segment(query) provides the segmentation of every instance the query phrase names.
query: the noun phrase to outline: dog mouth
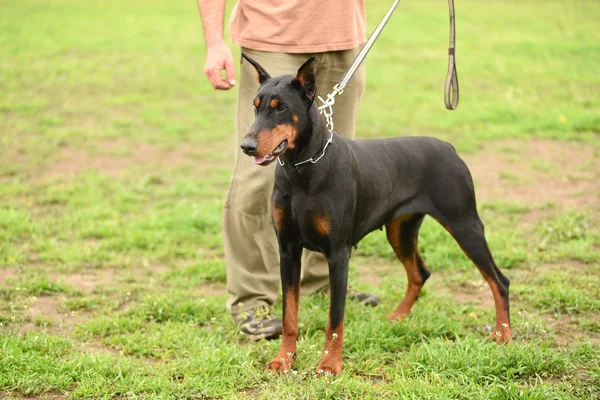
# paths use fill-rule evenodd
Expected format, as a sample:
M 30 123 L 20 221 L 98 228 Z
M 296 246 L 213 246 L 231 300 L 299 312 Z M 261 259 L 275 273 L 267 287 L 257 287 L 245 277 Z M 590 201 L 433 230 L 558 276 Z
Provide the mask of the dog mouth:
M 272 162 L 280 155 L 285 151 L 288 145 L 288 141 L 289 140 L 285 139 L 276 147 L 274 151 L 264 156 L 260 157 L 253 157 L 254 164 L 266 166 Z

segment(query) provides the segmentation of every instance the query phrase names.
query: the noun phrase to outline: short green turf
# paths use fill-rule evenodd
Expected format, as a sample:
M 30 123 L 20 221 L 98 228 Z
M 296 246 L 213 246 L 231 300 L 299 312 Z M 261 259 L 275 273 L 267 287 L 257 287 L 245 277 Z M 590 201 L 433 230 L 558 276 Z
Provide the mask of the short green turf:
M 600 3 L 591 1 L 457 1 L 457 58 L 461 97 L 458 110 L 449 113 L 443 107 L 443 85 L 447 69 L 448 13 L 446 1 L 403 1 L 367 58 L 367 89 L 358 119 L 358 138 L 429 134 L 449 141 L 483 173 L 493 171 L 494 183 L 477 174 L 478 206 L 496 262 L 511 280 L 511 306 L 514 343 L 499 347 L 486 340 L 494 320 L 493 300 L 484 280 L 448 234 L 434 220 L 425 219 L 418 246 L 432 274 L 410 316 L 401 323 L 390 323 L 385 316 L 398 304 L 406 287 L 405 274 L 380 231 L 365 237 L 351 260 L 350 281 L 355 287 L 381 295 L 382 303 L 375 309 L 347 303 L 343 375 L 336 379 L 314 377 L 322 348 L 329 299 L 325 295 L 301 298 L 298 361 L 288 376 L 272 376 L 261 369 L 277 352 L 279 341 L 249 343 L 238 333 L 226 310 L 225 267 L 222 245 L 221 212 L 233 159 L 235 91 L 214 93 L 203 74 L 204 47 L 200 20 L 195 2 L 144 1 L 2 0 L 0 12 L 0 397 L 20 398 L 372 399 L 600 399 L 600 190 L 598 186 L 600 162 Z M 372 29 L 389 5 L 386 1 L 368 0 L 368 26 Z

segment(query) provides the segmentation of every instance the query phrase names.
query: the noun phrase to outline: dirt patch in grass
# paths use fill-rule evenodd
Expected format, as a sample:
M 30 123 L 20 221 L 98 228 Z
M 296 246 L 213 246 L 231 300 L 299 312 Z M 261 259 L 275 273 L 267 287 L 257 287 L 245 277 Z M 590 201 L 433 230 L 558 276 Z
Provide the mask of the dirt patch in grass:
M 38 296 L 35 300 L 31 307 L 30 322 L 26 323 L 20 330 L 24 332 L 28 332 L 39 329 L 38 324 L 42 321 L 46 321 L 50 324 L 46 327 L 55 330 L 65 335 L 70 334 L 76 325 L 81 321 L 82 317 L 81 313 L 75 313 L 59 312 L 60 304 L 64 299 L 61 295 L 60 297 L 50 296 Z
M 153 265 L 149 267 L 151 269 L 152 273 L 156 274 L 161 275 L 165 273 L 171 269 L 166 265 L 158 264 L 157 265 Z
M 491 142 L 481 151 L 476 154 L 462 156 L 469 167 L 473 176 L 478 200 L 522 203 L 535 209 L 526 215 L 526 219 L 536 220 L 548 214 L 546 204 L 556 204 L 564 209 L 595 210 L 600 200 L 600 158 L 595 153 L 595 148 L 589 144 L 551 141 L 547 140 L 503 140 Z
M 61 310 L 62 304 L 66 301 L 67 297 L 60 295 L 53 296 L 40 296 L 36 297 L 30 308 L 28 322 L 22 326 L 21 331 L 26 332 L 33 331 L 42 328 L 50 329 L 65 335 L 69 335 L 77 325 L 83 320 L 90 317 L 91 313 L 87 311 L 67 311 Z M 89 296 L 93 294 L 97 287 L 101 287 L 105 285 L 118 284 L 123 283 L 118 278 L 119 270 L 109 268 L 101 270 L 88 270 L 81 272 L 66 274 L 56 274 L 52 275 L 53 279 L 57 281 L 62 281 L 80 290 L 85 296 Z M 10 273 L 10 275 L 6 274 L 5 279 L 18 277 L 15 273 Z M 4 272 L 8 270 L 0 270 L 0 272 Z M 159 270 L 163 267 L 159 265 Z
M 494 310 L 495 306 L 492 292 L 489 286 L 482 276 L 475 270 L 470 279 L 457 281 L 451 279 L 450 274 L 456 274 L 451 272 L 433 271 L 432 275 L 423 287 L 432 293 L 436 293 L 445 294 L 451 297 L 454 303 L 462 306 L 470 304 L 487 309 Z
M 66 274 L 57 274 L 53 276 L 58 281 L 62 280 L 66 283 L 79 289 L 87 296 L 92 295 L 97 287 L 111 286 L 119 285 L 132 279 L 138 282 L 145 282 L 151 279 L 155 279 L 169 270 L 168 266 L 158 264 L 145 267 L 134 267 L 124 270 L 122 269 L 108 268 L 89 270 Z
M 159 163 L 165 166 L 178 165 L 189 159 L 188 155 L 187 146 L 181 146 L 175 149 L 163 150 L 154 145 L 148 144 L 135 145 L 119 140 L 102 142 L 91 151 L 76 147 L 63 147 L 60 151 L 54 162 L 47 166 L 44 174 L 45 178 L 74 175 L 87 171 L 94 171 L 111 176 L 116 176 L 129 169 L 146 165 Z
M 555 263 L 540 263 L 540 264 L 524 266 L 516 269 L 511 269 L 507 273 L 511 279 L 513 278 L 520 281 L 528 281 L 542 274 L 557 271 L 567 271 L 573 274 L 583 274 L 588 275 L 593 267 L 593 264 L 587 264 L 578 260 L 565 260 Z
M 7 400 L 51 400 L 66 399 L 70 397 L 67 393 L 64 394 L 46 393 L 42 395 L 36 396 L 21 394 L 18 392 L 13 391 L 9 392 L 4 392 L 0 391 L 0 398 Z
M 222 295 L 227 293 L 226 289 L 223 285 L 211 284 L 204 284 L 200 285 L 198 289 L 198 293 L 202 295 L 204 297 L 211 297 L 217 295 Z
M 113 269 L 101 269 L 103 270 L 86 271 L 79 273 L 73 273 L 66 275 L 57 275 L 55 279 L 62 279 L 67 283 L 78 288 L 86 295 L 91 295 L 96 287 L 99 285 L 103 285 L 115 281 L 116 271 Z
M 574 346 L 577 342 L 588 341 L 600 345 L 600 335 L 596 333 L 591 332 L 580 326 L 578 320 L 585 317 L 593 319 L 593 318 L 598 317 L 598 313 L 587 313 L 579 316 L 563 315 L 557 317 L 551 314 L 543 314 L 542 316 L 547 319 L 552 327 L 553 333 L 558 344 L 569 347 Z
M 247 388 L 242 390 L 244 391 L 242 392 L 245 398 L 257 398 L 260 394 L 262 390 L 261 388 Z
M 12 279 L 16 277 L 16 273 L 11 269 L 6 269 L 0 269 L 0 285 L 4 284 L 7 280 Z
M 0 154 L 2 154 L 2 158 L 0 162 L 0 179 L 13 177 L 18 175 L 22 171 L 30 168 L 31 161 L 27 159 L 25 150 L 21 147 L 13 145 L 6 146 L 0 143 Z
M 589 340 L 600 345 L 600 333 L 590 331 L 585 325 L 585 320 L 594 321 L 600 319 L 600 313 L 596 312 L 583 312 L 570 315 L 569 314 L 557 315 L 549 313 L 540 313 L 539 310 L 533 309 L 525 303 L 519 305 L 519 297 L 513 297 L 512 306 L 517 306 L 517 310 L 524 305 L 529 311 L 544 318 L 548 323 L 548 333 L 552 335 L 559 346 L 572 347 L 579 342 Z M 519 282 L 529 282 L 537 276 L 555 271 L 567 271 L 571 274 L 590 274 L 591 265 L 575 260 L 570 260 L 552 264 L 546 263 L 535 266 L 510 270 L 510 275 L 512 283 Z M 541 286 L 539 290 L 545 290 Z
M 358 263 L 359 275 L 359 281 L 368 285 L 376 286 L 381 283 L 382 277 L 389 276 L 395 272 L 402 274 L 405 274 L 403 265 L 399 261 L 383 262 L 374 262 L 371 260 L 365 258 L 361 258 L 354 262 Z
M 493 296 L 491 290 L 483 278 L 480 283 L 471 282 L 467 285 L 463 285 L 455 287 L 448 288 L 457 304 L 464 304 L 473 303 L 486 308 L 494 309 L 495 306 Z
M 77 350 L 83 353 L 91 354 L 96 355 L 111 355 L 119 357 L 123 357 L 125 356 L 121 350 L 117 348 L 111 346 L 107 346 L 97 342 L 91 341 L 81 342 L 81 345 L 77 347 Z M 151 362 L 155 362 L 157 360 L 149 359 L 147 360 Z
M 196 171 L 204 177 L 216 168 L 229 168 L 231 164 L 230 146 L 220 146 L 220 142 L 213 145 L 220 151 L 213 153 L 211 149 L 203 146 L 186 143 L 173 147 L 162 148 L 156 145 L 145 143 L 141 144 L 129 143 L 123 140 L 111 140 L 102 142 L 92 147 L 87 148 L 69 146 L 61 148 L 56 157 L 46 165 L 42 174 L 42 179 L 74 175 L 89 171 L 93 171 L 110 176 L 116 176 L 136 170 L 146 173 L 153 173 L 181 167 L 187 167 Z M 226 153 L 222 150 L 226 148 Z

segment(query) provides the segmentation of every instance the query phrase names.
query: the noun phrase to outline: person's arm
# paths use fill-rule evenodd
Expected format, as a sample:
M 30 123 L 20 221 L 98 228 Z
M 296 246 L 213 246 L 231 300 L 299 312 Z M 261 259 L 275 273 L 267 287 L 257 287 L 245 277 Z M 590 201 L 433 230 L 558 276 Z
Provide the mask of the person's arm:
M 231 52 L 224 42 L 223 34 L 225 6 L 225 0 L 198 0 L 198 4 L 204 29 L 204 36 L 206 47 L 206 58 L 204 71 L 212 85 L 216 89 L 227 90 L 235 85 L 235 69 Z M 226 79 L 222 78 L 221 73 L 222 69 L 226 71 Z

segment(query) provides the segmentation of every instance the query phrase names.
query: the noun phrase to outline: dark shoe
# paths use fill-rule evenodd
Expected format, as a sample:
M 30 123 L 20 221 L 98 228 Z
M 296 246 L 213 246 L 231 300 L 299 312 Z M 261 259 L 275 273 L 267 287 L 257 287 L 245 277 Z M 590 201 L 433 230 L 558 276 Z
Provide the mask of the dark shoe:
M 242 311 L 232 316 L 240 328 L 240 330 L 246 338 L 253 341 L 257 341 L 263 339 L 273 339 L 279 337 L 282 332 L 282 321 L 272 313 L 270 307 L 266 306 L 260 306 L 253 309 Z
M 357 290 L 351 287 L 348 287 L 347 295 L 348 299 L 360 302 L 373 307 L 377 306 L 380 301 L 380 299 L 377 295 L 368 293 L 364 293 Z

